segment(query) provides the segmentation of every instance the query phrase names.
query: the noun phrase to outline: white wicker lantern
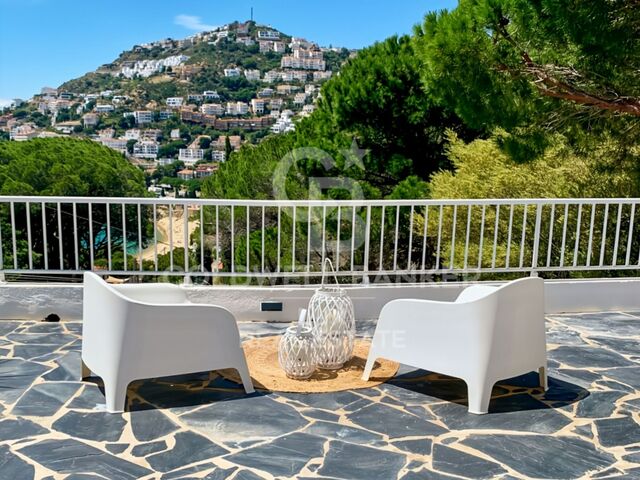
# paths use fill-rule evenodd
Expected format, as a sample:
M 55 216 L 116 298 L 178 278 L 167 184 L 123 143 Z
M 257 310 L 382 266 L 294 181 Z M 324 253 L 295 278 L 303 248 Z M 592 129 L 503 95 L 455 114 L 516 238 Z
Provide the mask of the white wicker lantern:
M 310 327 L 303 325 L 306 309 L 301 312 L 299 324 L 288 327 L 279 344 L 278 358 L 281 367 L 289 378 L 300 380 L 309 378 L 315 372 L 317 361 L 316 350 L 316 341 Z
M 337 369 L 342 367 L 344 363 L 351 359 L 353 352 L 355 336 L 355 320 L 353 303 L 344 290 L 338 286 L 330 287 L 324 285 L 324 264 L 323 266 L 323 274 L 320 288 L 316 290 L 309 303 L 309 312 L 307 323 L 311 329 L 316 340 L 318 367 L 322 369 Z M 325 265 L 327 262 L 333 272 L 333 267 L 329 259 L 325 259 Z M 337 279 L 334 274 L 334 279 L 338 285 Z

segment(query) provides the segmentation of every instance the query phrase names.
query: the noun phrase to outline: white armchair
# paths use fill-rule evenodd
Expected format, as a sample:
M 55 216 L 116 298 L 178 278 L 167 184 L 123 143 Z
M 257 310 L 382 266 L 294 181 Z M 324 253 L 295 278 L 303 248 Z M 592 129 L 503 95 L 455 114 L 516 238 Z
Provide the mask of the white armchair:
M 106 400 L 106 407 L 109 412 L 120 412 L 124 410 L 127 386 L 134 380 L 227 368 L 238 369 L 246 393 L 253 393 L 253 389 L 235 318 L 228 310 L 218 306 L 189 303 L 184 288 L 169 284 L 109 285 L 94 273 L 88 272 L 84 274 L 82 356 L 82 377 L 86 378 L 92 372 L 103 378 Z
M 413 299 L 394 300 L 384 306 L 379 318 L 363 376 L 367 381 L 377 358 L 387 358 L 407 365 L 461 378 L 467 383 L 470 413 L 487 414 L 493 385 L 499 380 L 538 370 L 541 386 L 547 390 L 545 322 L 544 313 L 544 281 L 538 278 L 524 278 L 496 287 L 477 285 L 465 288 L 454 302 L 443 302 Z

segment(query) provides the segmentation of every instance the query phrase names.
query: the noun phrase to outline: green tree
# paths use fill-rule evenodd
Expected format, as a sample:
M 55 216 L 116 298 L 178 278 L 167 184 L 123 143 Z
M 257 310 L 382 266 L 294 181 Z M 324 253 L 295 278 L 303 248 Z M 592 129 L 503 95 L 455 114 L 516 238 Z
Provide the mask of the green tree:
M 440 104 L 450 107 L 471 127 L 480 129 L 501 127 L 520 136 L 511 138 L 513 153 L 519 145 L 526 158 L 530 158 L 543 151 L 546 144 L 546 133 L 562 131 L 579 140 L 593 140 L 593 133 L 624 132 L 627 141 L 636 141 L 630 130 L 638 131 L 640 120 L 640 10 L 631 0 L 580 2 L 565 0 L 462 0 L 454 10 L 427 14 L 422 27 L 416 29 L 417 43 L 423 65 L 423 78 L 425 85 Z
M 0 142 L 0 195 L 129 197 L 147 195 L 143 173 L 120 154 L 93 141 L 68 138 L 51 138 L 47 139 L 35 139 L 25 142 Z M 88 249 L 75 246 L 94 244 L 94 259 L 107 258 L 106 210 L 110 208 L 112 249 L 124 244 L 121 205 L 94 205 L 91 209 L 94 237 L 90 238 L 88 205 L 78 205 L 76 209 L 78 233 L 77 244 L 74 235 L 74 212 L 71 204 L 45 204 L 34 202 L 28 208 L 22 203 L 15 204 L 13 221 L 16 230 L 18 266 L 28 266 L 27 224 L 30 220 L 33 255 L 32 259 L 36 268 L 43 266 L 44 240 L 43 217 L 46 228 L 48 263 L 49 268 L 75 268 L 75 250 L 80 252 L 78 260 L 82 268 L 91 268 Z M 138 219 L 135 206 L 126 207 L 127 241 L 137 241 L 137 229 Z M 13 248 L 11 235 L 3 235 L 1 240 L 5 266 L 13 263 Z M 0 226 L 3 232 L 11 232 L 11 211 L 5 203 L 0 209 Z M 60 265 L 59 242 L 62 243 L 62 265 Z M 142 225 L 146 225 L 146 218 L 143 211 Z M 58 221 L 63 229 L 58 231 Z

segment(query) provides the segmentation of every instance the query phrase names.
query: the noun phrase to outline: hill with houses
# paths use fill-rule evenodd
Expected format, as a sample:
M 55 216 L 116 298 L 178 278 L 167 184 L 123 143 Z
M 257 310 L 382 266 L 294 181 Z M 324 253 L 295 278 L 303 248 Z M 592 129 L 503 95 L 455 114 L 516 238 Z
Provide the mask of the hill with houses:
M 170 38 L 146 44 L 137 45 L 92 72 L 64 83 L 57 88 L 45 88 L 28 101 L 18 101 L 0 117 L 0 131 L 11 140 L 21 141 L 37 137 L 63 136 L 88 137 L 122 153 L 146 170 L 149 178 L 171 184 L 179 184 L 215 173 L 218 163 L 225 160 L 244 143 L 256 143 L 266 136 L 294 130 L 296 118 L 309 115 L 314 109 L 323 82 L 331 78 L 354 52 L 342 48 L 322 47 L 310 40 L 290 36 L 272 27 L 249 22 L 236 22 L 180 40 Z M 158 194 L 166 194 L 166 189 L 151 185 Z M 171 168 L 178 161 L 178 168 Z

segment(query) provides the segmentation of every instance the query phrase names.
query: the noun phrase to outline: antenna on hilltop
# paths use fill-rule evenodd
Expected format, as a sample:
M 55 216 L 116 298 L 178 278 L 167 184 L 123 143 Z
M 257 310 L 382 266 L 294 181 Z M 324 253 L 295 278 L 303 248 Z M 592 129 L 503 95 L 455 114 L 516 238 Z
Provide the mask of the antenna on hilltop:
M 251 7 L 251 21 L 253 21 L 254 17 L 253 11 L 254 13 L 253 7 Z

